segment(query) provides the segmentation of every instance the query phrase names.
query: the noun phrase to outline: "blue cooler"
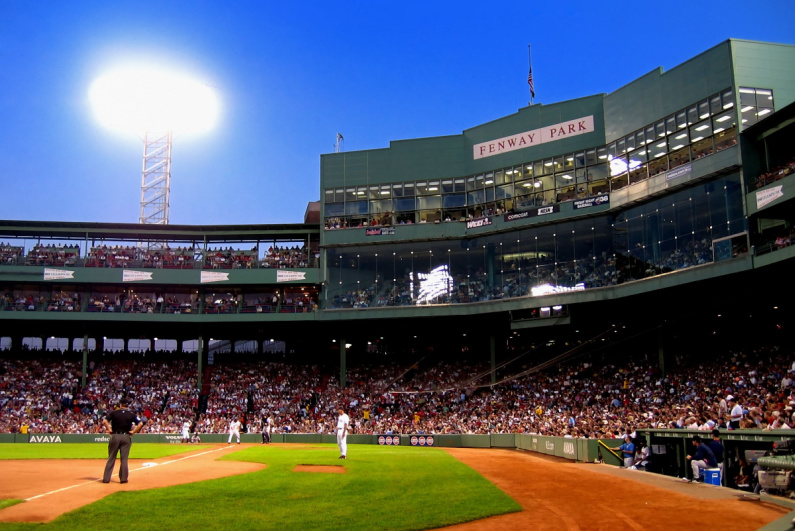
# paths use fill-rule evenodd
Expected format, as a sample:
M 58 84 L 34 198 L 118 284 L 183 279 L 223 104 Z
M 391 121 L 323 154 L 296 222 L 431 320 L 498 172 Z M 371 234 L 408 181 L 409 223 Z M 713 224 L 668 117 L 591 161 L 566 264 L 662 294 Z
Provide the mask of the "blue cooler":
M 720 486 L 721 484 L 721 474 L 719 468 L 712 468 L 708 469 L 705 469 L 702 471 L 704 475 L 704 484 L 710 484 Z

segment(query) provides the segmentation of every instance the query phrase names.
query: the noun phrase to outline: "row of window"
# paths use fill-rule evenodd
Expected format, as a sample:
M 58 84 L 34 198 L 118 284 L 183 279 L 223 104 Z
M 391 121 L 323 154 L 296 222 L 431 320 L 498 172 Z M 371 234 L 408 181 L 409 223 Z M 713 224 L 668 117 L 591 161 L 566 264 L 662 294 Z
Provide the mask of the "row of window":
M 530 228 L 473 239 L 448 242 L 404 243 L 386 246 L 360 246 L 327 250 L 328 285 L 323 306 L 328 308 L 375 307 L 402 305 L 441 304 L 484 301 L 610 286 L 709 263 L 747 252 L 747 229 L 742 207 L 742 195 L 739 174 L 696 186 L 621 213 Z
M 467 177 L 328 189 L 324 192 L 326 229 L 463 219 L 590 197 L 617 190 L 736 144 L 738 131 L 733 90 L 729 89 L 670 115 L 606 146 L 594 148 Z M 766 89 L 740 88 L 742 124 L 749 125 L 772 111 L 773 101 L 772 91 Z

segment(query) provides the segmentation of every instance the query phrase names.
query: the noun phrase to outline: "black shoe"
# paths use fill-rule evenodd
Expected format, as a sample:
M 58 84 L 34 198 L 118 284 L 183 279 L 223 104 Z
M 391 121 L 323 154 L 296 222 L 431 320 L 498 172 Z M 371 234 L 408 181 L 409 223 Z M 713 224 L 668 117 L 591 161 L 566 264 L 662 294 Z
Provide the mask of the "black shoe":
M 128 483 L 128 480 L 123 480 L 125 481 L 120 481 L 121 484 L 125 484 Z
M 101 482 L 106 484 L 111 482 L 109 481 L 108 481 L 102 480 L 103 481 Z

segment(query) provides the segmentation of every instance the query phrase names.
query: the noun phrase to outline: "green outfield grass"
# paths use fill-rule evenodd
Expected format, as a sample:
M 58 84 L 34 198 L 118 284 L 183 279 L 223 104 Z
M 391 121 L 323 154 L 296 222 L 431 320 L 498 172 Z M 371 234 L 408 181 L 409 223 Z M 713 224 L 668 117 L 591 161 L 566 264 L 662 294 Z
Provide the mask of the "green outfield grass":
M 10 443 L 8 444 L 0 444 L 0 460 L 17 459 L 108 459 L 108 443 L 87 444 L 75 443 L 47 444 L 28 444 Z M 154 459 L 209 448 L 208 446 L 146 443 L 132 443 L 130 458 L 137 459 Z
M 261 471 L 238 476 L 146 491 L 118 492 L 100 501 L 65 515 L 49 524 L 0 524 L 0 531 L 15 529 L 71 530 L 114 529 L 154 530 L 187 529 L 193 531 L 209 529 L 313 530 L 348 530 L 377 531 L 430 529 L 521 510 L 517 503 L 481 476 L 440 449 L 359 445 L 351 446 L 347 461 L 338 460 L 337 448 L 333 445 L 299 446 L 291 447 L 259 446 L 232 452 L 221 459 L 266 463 L 267 467 Z M 347 470 L 345 474 L 294 472 L 295 465 L 341 465 Z

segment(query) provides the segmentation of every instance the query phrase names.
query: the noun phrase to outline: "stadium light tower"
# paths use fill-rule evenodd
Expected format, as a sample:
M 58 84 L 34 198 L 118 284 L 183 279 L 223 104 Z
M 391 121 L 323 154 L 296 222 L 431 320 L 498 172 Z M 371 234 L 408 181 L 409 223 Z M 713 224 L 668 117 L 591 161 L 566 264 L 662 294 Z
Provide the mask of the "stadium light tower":
M 106 127 L 127 134 L 135 133 L 144 141 L 139 224 L 169 224 L 172 141 L 174 134 L 199 134 L 209 131 L 217 120 L 219 105 L 214 91 L 206 84 L 175 74 L 169 70 L 161 70 L 144 67 L 129 67 L 110 71 L 95 80 L 91 86 L 89 95 L 96 116 L 100 123 Z

